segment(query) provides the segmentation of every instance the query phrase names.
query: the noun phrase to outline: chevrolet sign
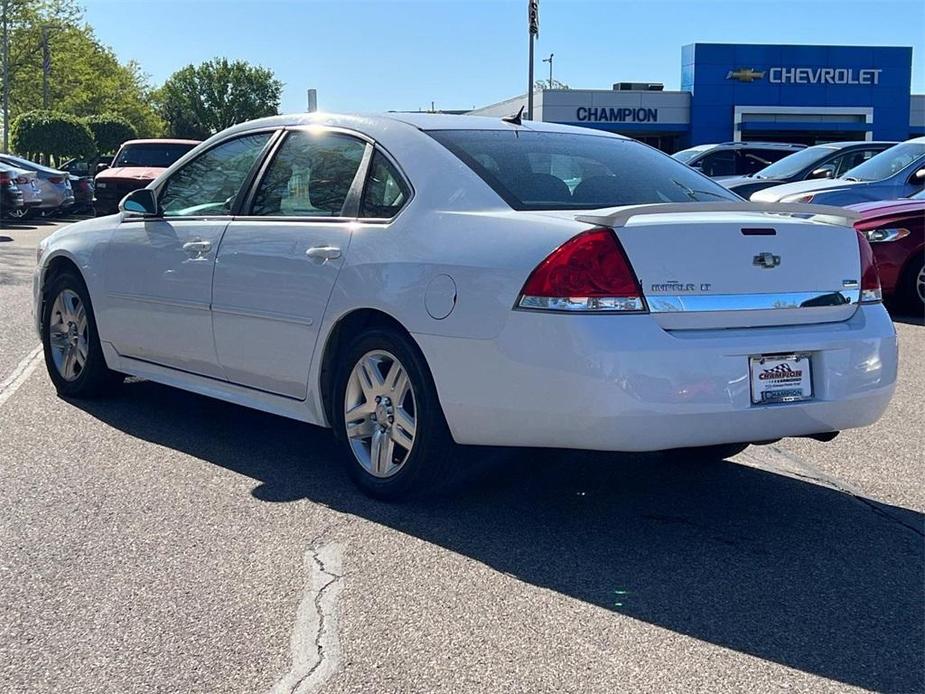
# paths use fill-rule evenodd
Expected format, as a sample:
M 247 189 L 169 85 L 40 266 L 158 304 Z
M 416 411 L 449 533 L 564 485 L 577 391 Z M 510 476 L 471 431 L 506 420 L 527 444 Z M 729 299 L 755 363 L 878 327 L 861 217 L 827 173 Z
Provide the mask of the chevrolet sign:
M 732 70 L 728 71 L 726 78 L 744 82 L 752 82 L 763 79 L 767 73 L 769 83 L 780 84 L 820 84 L 843 85 L 878 85 L 882 69 L 825 68 L 781 67 L 772 67 L 766 70 L 759 70 L 750 67 Z

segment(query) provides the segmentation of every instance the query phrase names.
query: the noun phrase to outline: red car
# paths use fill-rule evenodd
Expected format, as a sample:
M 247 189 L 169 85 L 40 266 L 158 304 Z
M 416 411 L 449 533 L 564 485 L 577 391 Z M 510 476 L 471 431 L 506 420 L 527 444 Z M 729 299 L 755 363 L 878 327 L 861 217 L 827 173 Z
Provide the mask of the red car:
M 100 215 L 112 214 L 118 211 L 118 204 L 127 193 L 146 186 L 181 157 L 197 145 L 200 141 L 176 139 L 144 139 L 126 141 L 121 147 L 112 162 L 111 166 L 98 173 L 95 179 L 96 213 Z
M 884 298 L 892 298 L 906 308 L 920 313 L 925 307 L 925 260 L 923 254 L 925 231 L 925 190 L 910 197 L 896 200 L 857 204 L 848 208 L 861 213 L 862 217 L 855 224 L 856 228 L 867 237 L 871 244 L 879 271 Z

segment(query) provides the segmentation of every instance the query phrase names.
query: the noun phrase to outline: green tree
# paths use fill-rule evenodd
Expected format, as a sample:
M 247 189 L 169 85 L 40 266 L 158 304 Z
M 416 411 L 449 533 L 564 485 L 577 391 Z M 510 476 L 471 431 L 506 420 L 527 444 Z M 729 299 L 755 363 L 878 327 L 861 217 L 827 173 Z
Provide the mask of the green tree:
M 135 128 L 123 117 L 111 114 L 87 117 L 83 119 L 85 123 L 89 128 L 93 136 L 99 154 L 112 154 L 127 140 L 135 138 L 137 134 Z
M 74 157 L 92 157 L 96 155 L 96 146 L 90 129 L 77 117 L 67 114 L 50 111 L 32 111 L 18 116 L 13 122 L 11 128 L 11 143 L 15 151 L 34 158 L 38 155 L 53 157 L 60 163 L 63 158 Z
M 224 58 L 217 58 L 197 66 L 189 65 L 174 73 L 154 95 L 160 116 L 167 123 L 167 133 L 173 136 L 202 139 L 233 125 L 253 119 L 278 114 L 282 84 L 270 70 L 241 61 L 230 62 Z
M 83 12 L 77 0 L 9 0 L 8 18 L 10 29 L 10 102 L 11 118 L 26 112 L 43 108 L 43 27 L 47 30 L 50 60 L 49 93 L 49 107 L 57 111 L 83 116 L 111 113 L 126 118 L 140 136 L 154 136 L 162 134 L 164 125 L 151 105 L 151 86 L 137 63 L 120 64 L 112 51 L 97 40 L 91 28 L 83 23 Z

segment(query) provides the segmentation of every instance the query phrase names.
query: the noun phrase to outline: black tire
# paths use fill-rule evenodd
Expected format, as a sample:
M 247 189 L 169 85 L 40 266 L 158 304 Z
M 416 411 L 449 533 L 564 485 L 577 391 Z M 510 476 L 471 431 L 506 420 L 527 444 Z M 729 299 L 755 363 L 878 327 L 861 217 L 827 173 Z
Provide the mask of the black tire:
M 112 386 L 124 379 L 122 375 L 112 371 L 107 367 L 98 336 L 98 332 L 90 298 L 84 282 L 80 276 L 71 271 L 66 271 L 52 278 L 45 289 L 42 316 L 42 340 L 45 362 L 50 377 L 59 395 L 76 398 L 91 398 L 104 394 L 110 390 Z M 87 319 L 87 357 L 84 365 L 74 380 L 67 380 L 59 371 L 54 360 L 49 327 L 56 298 L 65 290 L 71 290 L 78 296 L 84 307 Z
M 919 292 L 918 283 L 919 274 L 925 266 L 925 254 L 919 253 L 908 261 L 897 287 L 898 298 L 903 308 L 919 316 L 925 311 L 925 302 Z
M 406 336 L 397 330 L 388 328 L 373 328 L 353 338 L 347 345 L 338 363 L 334 381 L 333 404 L 333 425 L 336 437 L 341 447 L 348 474 L 364 493 L 374 498 L 385 500 L 396 500 L 448 490 L 458 479 L 460 448 L 452 439 L 441 408 L 431 374 L 423 356 L 417 346 Z M 349 379 L 354 367 L 365 354 L 383 349 L 395 356 L 404 367 L 414 392 L 415 416 L 416 421 L 413 446 L 396 473 L 389 477 L 377 477 L 364 469 L 354 452 L 347 435 L 344 408 Z

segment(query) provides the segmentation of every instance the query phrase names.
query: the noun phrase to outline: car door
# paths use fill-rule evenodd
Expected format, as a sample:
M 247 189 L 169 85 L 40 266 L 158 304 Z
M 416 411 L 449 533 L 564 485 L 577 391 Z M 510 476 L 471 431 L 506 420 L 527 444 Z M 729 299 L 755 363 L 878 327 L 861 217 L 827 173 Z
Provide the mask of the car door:
M 368 142 L 351 134 L 314 126 L 288 131 L 264 167 L 243 214 L 228 225 L 217 258 L 213 285 L 212 318 L 218 359 L 227 381 L 300 400 L 306 397 L 309 368 L 321 320 L 349 244 L 362 184 L 362 170 L 372 151 Z
M 159 189 L 160 217 L 144 218 L 124 214 L 106 249 L 104 278 L 108 321 L 107 338 L 121 355 L 216 378 L 223 378 L 215 353 L 210 312 L 214 263 L 223 233 L 230 220 L 235 200 L 270 141 L 273 130 L 230 138 L 202 153 L 172 174 Z

